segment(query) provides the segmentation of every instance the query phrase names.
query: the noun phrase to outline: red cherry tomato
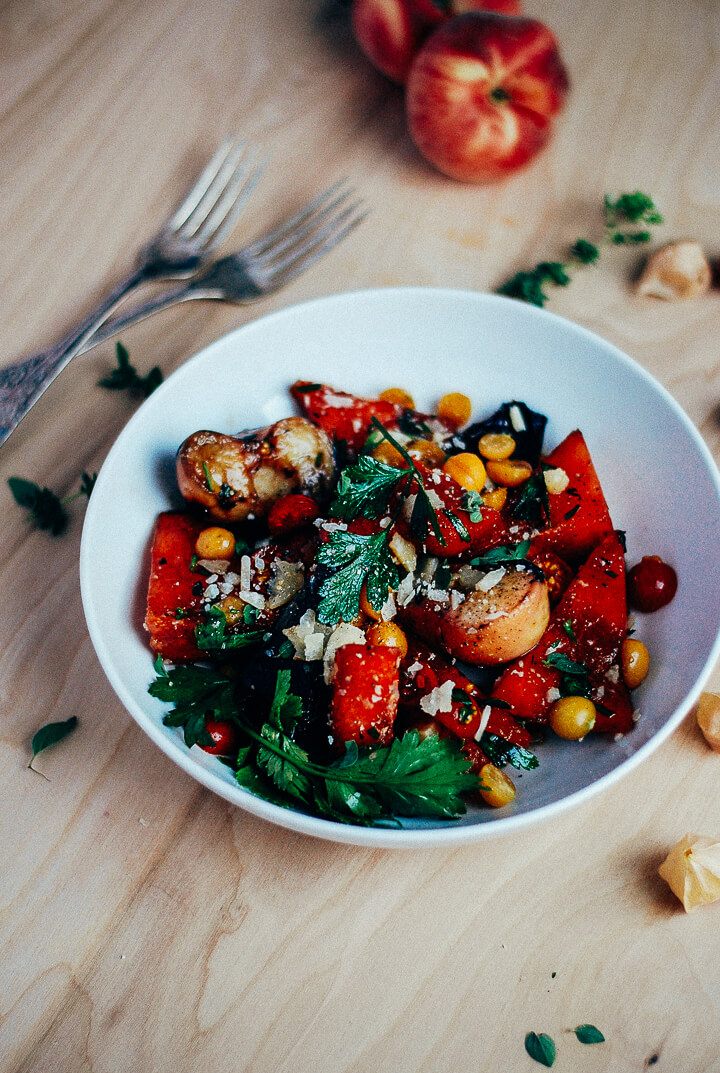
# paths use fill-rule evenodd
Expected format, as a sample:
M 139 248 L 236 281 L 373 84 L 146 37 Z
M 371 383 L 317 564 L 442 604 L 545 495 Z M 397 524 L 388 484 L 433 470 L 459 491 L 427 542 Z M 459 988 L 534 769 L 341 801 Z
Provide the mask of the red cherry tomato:
M 677 589 L 677 576 L 674 569 L 657 556 L 644 556 L 641 561 L 630 570 L 628 576 L 628 599 L 633 607 L 642 612 L 653 612 L 667 605 L 673 598 Z
M 213 741 L 213 745 L 201 746 L 203 750 L 213 755 L 224 756 L 229 756 L 237 753 L 239 746 L 239 735 L 237 726 L 233 723 L 228 721 L 206 720 L 206 728 Z
M 272 534 L 280 534 L 289 532 L 311 523 L 319 516 L 319 509 L 315 500 L 310 496 L 297 492 L 276 501 L 271 508 L 268 515 L 268 528 Z

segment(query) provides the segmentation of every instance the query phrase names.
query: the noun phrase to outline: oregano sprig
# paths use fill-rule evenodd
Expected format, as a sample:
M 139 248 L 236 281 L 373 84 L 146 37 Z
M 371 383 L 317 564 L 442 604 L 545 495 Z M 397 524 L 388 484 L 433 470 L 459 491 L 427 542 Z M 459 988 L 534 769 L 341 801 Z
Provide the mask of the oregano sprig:
M 16 503 L 27 510 L 37 528 L 48 531 L 54 536 L 61 535 L 67 528 L 69 517 L 65 508 L 69 503 L 83 495 L 89 499 L 97 479 L 97 474 L 82 472 L 79 490 L 62 498 L 50 489 L 24 478 L 12 477 L 8 479 L 8 485 Z
M 116 342 L 116 357 L 117 365 L 107 376 L 98 381 L 98 385 L 109 390 L 127 390 L 136 395 L 146 399 L 162 382 L 163 375 L 159 367 L 155 365 L 146 376 L 142 377 L 130 362 L 128 351 L 121 342 Z
M 634 246 L 646 243 L 652 238 L 650 227 L 663 223 L 663 218 L 651 197 L 643 192 L 622 193 L 615 201 L 607 194 L 603 202 L 604 222 L 604 235 L 595 243 L 585 238 L 579 238 L 572 244 L 564 261 L 542 261 L 531 270 L 519 272 L 497 288 L 497 293 L 543 307 L 550 298 L 544 289 L 547 284 L 564 287 L 571 283 L 572 271 L 580 266 L 596 263 L 599 259 L 602 245 L 625 245 Z

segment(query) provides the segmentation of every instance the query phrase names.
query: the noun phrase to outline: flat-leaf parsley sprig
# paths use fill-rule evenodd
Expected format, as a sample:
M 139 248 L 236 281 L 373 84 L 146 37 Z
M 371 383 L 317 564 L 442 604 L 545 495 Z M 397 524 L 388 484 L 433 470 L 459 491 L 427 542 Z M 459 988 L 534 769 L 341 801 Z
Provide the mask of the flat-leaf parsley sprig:
M 389 442 L 406 463 L 405 467 L 392 467 L 366 454 L 342 471 L 331 508 L 332 517 L 347 520 L 356 518 L 377 519 L 387 511 L 394 496 L 399 496 L 399 503 L 387 526 L 376 533 L 367 535 L 335 529 L 318 551 L 317 562 L 334 572 L 321 586 L 318 619 L 326 624 L 352 620 L 359 612 L 361 591 L 364 583 L 370 605 L 378 609 L 385 603 L 389 590 L 398 586 L 398 573 L 389 549 L 390 539 L 398 517 L 407 499 L 414 494 L 415 500 L 410 519 L 410 530 L 420 539 L 425 538 L 429 524 L 441 544 L 445 543 L 434 506 L 430 499 L 421 474 L 410 455 L 377 419 L 373 418 L 373 429 Z
M 652 236 L 649 228 L 662 223 L 663 219 L 649 194 L 637 192 L 621 194 L 615 201 L 606 194 L 604 201 L 604 220 L 605 228 L 603 238 L 596 244 L 584 238 L 578 238 L 569 250 L 566 261 L 541 262 L 530 271 L 521 271 L 497 288 L 497 293 L 543 307 L 549 298 L 543 287 L 549 283 L 563 287 L 571 282 L 571 269 L 581 265 L 593 264 L 600 258 L 600 245 L 639 245 L 649 242 Z
M 399 826 L 396 816 L 423 816 L 453 820 L 466 812 L 463 795 L 479 789 L 481 784 L 458 738 L 429 736 L 421 740 L 416 731 L 410 731 L 387 746 L 361 750 L 354 741 L 346 743 L 345 755 L 329 765 L 315 763 L 293 738 L 303 713 L 302 699 L 291 692 L 291 670 L 278 670 L 273 700 L 260 726 L 238 703 L 236 683 L 219 670 L 187 665 L 167 669 L 159 657 L 155 665 L 157 677 L 149 688 L 150 695 L 175 706 L 162 720 L 167 727 L 182 727 L 187 746 L 212 744 L 206 728 L 206 719 L 232 720 L 241 730 L 245 741 L 238 754 L 235 774 L 238 784 L 255 794 L 280 805 L 308 811 L 336 821 L 367 826 L 379 821 Z
M 397 823 L 395 816 L 424 816 L 447 819 L 456 818 L 467 810 L 461 795 L 479 788 L 478 777 L 470 772 L 470 762 L 457 740 L 432 736 L 421 739 L 416 731 L 409 731 L 386 747 L 360 750 L 354 742 L 347 743 L 345 756 L 332 765 L 315 764 L 291 736 L 301 709 L 301 701 L 290 692 L 290 670 L 280 670 L 277 675 L 275 696 L 267 720 L 259 732 L 242 721 L 243 728 L 256 746 L 242 751 L 237 776 L 238 783 L 255 792 L 262 792 L 262 780 L 258 781 L 258 767 L 281 797 L 281 804 L 301 805 L 321 815 L 341 822 L 368 825 L 378 821 Z

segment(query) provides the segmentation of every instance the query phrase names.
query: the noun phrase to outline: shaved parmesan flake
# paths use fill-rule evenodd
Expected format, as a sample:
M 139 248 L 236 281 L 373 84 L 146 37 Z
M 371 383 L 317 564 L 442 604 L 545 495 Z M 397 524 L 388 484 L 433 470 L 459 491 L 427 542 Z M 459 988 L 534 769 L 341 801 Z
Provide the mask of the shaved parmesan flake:
M 452 679 L 449 679 L 441 685 L 436 687 L 428 694 L 420 699 L 419 703 L 422 710 L 428 715 L 433 716 L 440 712 L 450 712 L 452 709 L 452 695 L 455 684 Z
M 488 572 L 475 586 L 476 590 L 488 592 L 505 576 L 506 568 L 501 566 L 494 570 Z
M 492 711 L 491 705 L 486 705 L 482 711 L 480 724 L 474 736 L 476 741 L 479 742 L 487 727 Z
M 246 591 L 250 590 L 251 584 L 251 561 L 250 556 L 246 555 L 241 556 L 240 571 L 240 586 L 242 590 Z
M 509 410 L 509 416 L 513 429 L 517 432 L 525 431 L 527 426 L 522 415 L 522 413 L 517 405 L 512 405 Z

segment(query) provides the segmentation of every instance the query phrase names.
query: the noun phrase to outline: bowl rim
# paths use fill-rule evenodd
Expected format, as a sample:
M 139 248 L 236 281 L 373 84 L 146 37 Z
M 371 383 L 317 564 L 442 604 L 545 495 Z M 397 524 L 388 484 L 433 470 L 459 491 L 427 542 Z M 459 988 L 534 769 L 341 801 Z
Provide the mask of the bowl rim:
M 178 750 L 176 741 L 163 733 L 135 702 L 114 665 L 90 597 L 93 581 L 90 541 L 95 517 L 94 500 L 90 498 L 83 527 L 79 565 L 82 602 L 90 637 L 103 671 L 123 706 L 155 744 L 188 775 L 229 802 L 262 819 L 284 828 L 328 841 L 378 848 L 428 848 L 460 845 L 509 835 L 561 814 L 589 800 L 621 780 L 668 738 L 696 703 L 720 655 L 720 628 L 714 640 L 702 669 L 688 693 L 664 723 L 645 743 L 605 774 L 561 798 L 528 811 L 461 826 L 448 822 L 433 827 L 360 827 L 318 817 L 270 803 L 222 780 L 215 772 L 203 766 L 184 745 Z M 554 312 L 499 295 L 459 288 L 414 286 L 353 289 L 320 296 L 283 307 L 253 319 L 217 337 L 182 363 L 137 410 L 115 439 L 100 470 L 97 482 L 103 481 L 103 472 L 143 420 L 145 407 L 153 398 L 155 406 L 182 371 L 204 360 L 210 352 L 265 325 L 311 312 L 317 307 L 359 302 L 392 301 L 398 296 L 410 299 L 434 296 L 515 310 L 519 304 L 527 317 L 554 321 L 558 328 L 604 349 L 611 357 L 640 377 L 671 409 L 691 439 L 711 479 L 720 501 L 720 472 L 705 441 L 678 401 L 648 370 L 614 344 L 589 329 Z

